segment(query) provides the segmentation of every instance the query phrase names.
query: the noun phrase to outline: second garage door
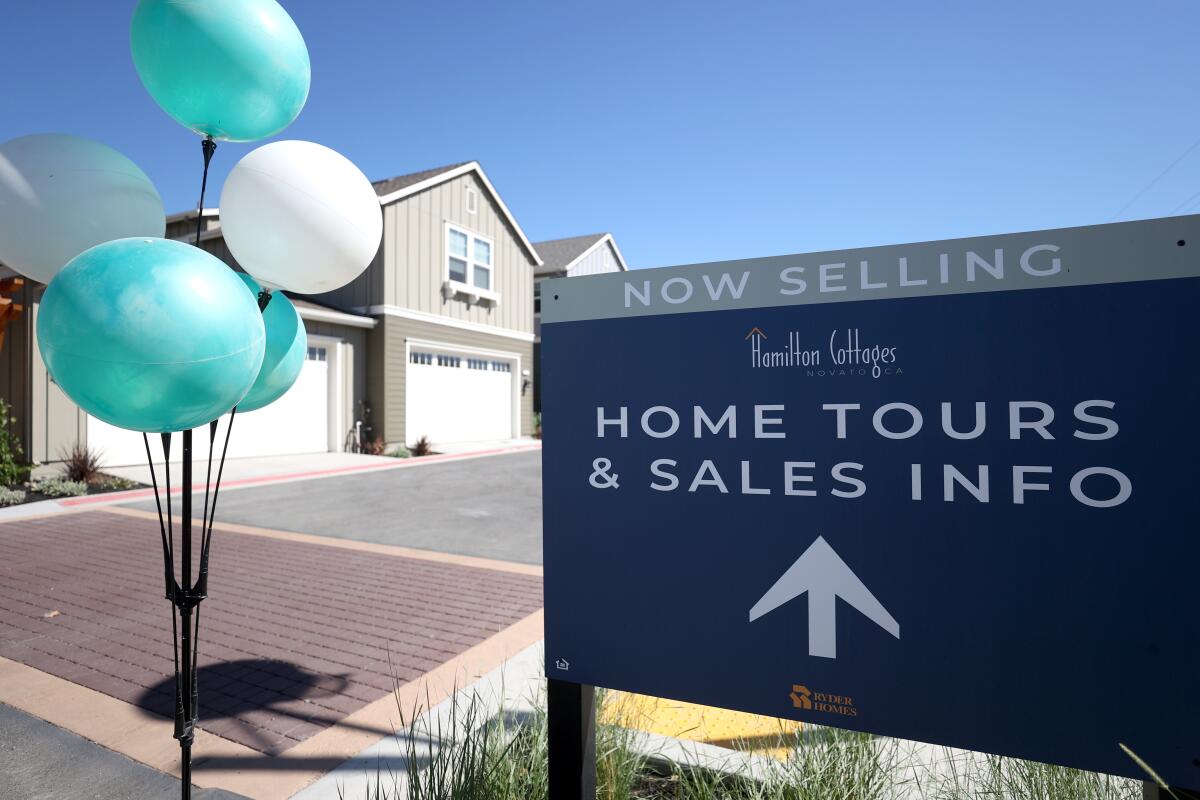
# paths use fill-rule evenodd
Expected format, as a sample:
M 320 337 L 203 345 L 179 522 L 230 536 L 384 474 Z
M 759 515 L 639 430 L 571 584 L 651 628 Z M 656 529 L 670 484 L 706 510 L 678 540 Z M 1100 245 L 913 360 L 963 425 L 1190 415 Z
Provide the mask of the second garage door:
M 405 429 L 407 444 L 411 445 L 423 436 L 435 445 L 439 444 L 509 439 L 515 436 L 514 404 L 515 384 L 519 360 L 510 354 L 489 354 L 414 344 L 410 344 L 406 377 Z
M 335 369 L 336 344 L 311 336 L 306 360 L 295 383 L 282 397 L 260 410 L 237 414 L 228 451 L 229 458 L 323 452 L 331 450 L 331 423 L 337 416 L 331 413 L 331 398 L 336 398 L 337 385 Z M 89 449 L 99 453 L 104 467 L 144 464 L 147 458 L 142 434 L 117 428 L 89 416 L 87 431 Z M 208 453 L 208 429 L 201 428 L 194 434 L 197 461 Z M 223 443 L 228 416 L 222 418 L 217 443 Z M 161 443 L 153 436 L 152 451 L 157 458 L 161 452 Z M 175 448 L 181 447 L 177 436 Z

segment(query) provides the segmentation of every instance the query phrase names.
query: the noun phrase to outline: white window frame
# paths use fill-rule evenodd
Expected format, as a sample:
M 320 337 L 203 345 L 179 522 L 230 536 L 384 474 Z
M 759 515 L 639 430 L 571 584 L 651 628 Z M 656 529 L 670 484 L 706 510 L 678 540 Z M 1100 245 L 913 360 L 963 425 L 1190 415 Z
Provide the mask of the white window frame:
M 460 225 L 446 221 L 444 227 L 443 245 L 445 253 L 443 267 L 444 287 L 448 296 L 465 295 L 469 301 L 497 303 L 501 297 L 495 289 L 497 276 L 495 243 L 491 238 Z M 452 256 L 449 241 L 452 232 L 467 236 L 467 266 L 464 282 L 451 278 L 450 263 Z M 486 243 L 492 256 L 489 264 L 478 263 L 475 258 L 475 240 Z M 489 271 L 489 287 L 485 289 L 474 285 L 474 272 L 477 266 Z

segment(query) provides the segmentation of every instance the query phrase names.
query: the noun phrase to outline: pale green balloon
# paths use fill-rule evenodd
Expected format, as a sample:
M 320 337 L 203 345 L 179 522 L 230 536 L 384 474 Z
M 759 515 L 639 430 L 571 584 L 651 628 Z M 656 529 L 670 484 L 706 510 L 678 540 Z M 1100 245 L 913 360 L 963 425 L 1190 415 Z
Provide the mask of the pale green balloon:
M 252 141 L 272 136 L 287 127 L 303 109 L 310 87 L 311 69 L 307 47 L 294 21 L 275 0 L 140 0 L 134 13 L 129 34 L 134 65 L 149 94 L 176 121 L 200 134 L 231 141 Z
M 291 301 L 281 291 L 271 293 L 271 298 L 263 312 L 266 340 L 266 347 L 262 365 L 253 386 L 238 405 L 238 413 L 251 411 L 267 406 L 283 395 L 296 381 L 303 367 L 307 352 L 307 335 L 303 322 Z M 243 273 L 238 273 L 256 301 L 262 287 L 251 277 Z
M 220 417 L 240 401 L 254 383 L 263 359 L 265 335 L 261 312 L 243 284 L 228 266 L 203 250 L 181 242 L 152 238 L 125 238 L 95 246 L 73 259 L 52 280 L 43 295 L 37 318 L 37 341 L 49 373 L 68 397 L 93 416 L 118 427 L 145 432 L 169 432 L 195 428 Z

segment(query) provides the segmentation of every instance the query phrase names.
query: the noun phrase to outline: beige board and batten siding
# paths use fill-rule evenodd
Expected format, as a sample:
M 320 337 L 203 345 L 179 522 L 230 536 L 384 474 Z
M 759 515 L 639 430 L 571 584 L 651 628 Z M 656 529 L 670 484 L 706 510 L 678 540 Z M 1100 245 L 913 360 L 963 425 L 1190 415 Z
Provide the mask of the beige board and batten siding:
M 473 171 L 383 206 L 384 226 L 381 254 L 362 276 L 343 289 L 323 295 L 321 299 L 335 306 L 372 314 L 378 306 L 393 306 L 462 321 L 528 333 L 533 331 L 533 271 L 536 263 L 493 198 Z M 443 297 L 442 288 L 446 277 L 446 223 L 493 241 L 493 291 L 499 294 L 499 301 L 494 305 Z M 476 194 L 476 213 L 470 213 L 467 207 L 468 189 Z
M 406 345 L 409 341 L 434 342 L 451 347 L 467 347 L 502 353 L 512 353 L 519 357 L 520 363 L 513 365 L 513 377 L 519 396 L 519 417 L 520 435 L 531 435 L 533 419 L 533 388 L 524 389 L 523 370 L 533 370 L 533 341 L 468 330 L 390 315 L 380 317 L 378 326 L 372 331 L 371 358 L 368 380 L 368 396 L 372 398 L 373 424 L 376 434 L 381 436 L 390 444 L 413 444 L 422 432 L 405 430 L 407 360 Z

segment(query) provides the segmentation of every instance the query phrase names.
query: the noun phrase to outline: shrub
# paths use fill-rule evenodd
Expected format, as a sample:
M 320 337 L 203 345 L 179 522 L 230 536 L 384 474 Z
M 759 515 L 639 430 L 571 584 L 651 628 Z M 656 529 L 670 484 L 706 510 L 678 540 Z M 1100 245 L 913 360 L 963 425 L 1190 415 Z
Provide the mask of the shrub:
M 49 478 L 36 481 L 30 486 L 32 490 L 52 498 L 79 496 L 87 493 L 87 484 L 81 481 L 73 481 L 62 478 Z
M 368 442 L 365 448 L 365 452 L 371 455 L 382 456 L 386 454 L 386 444 L 382 437 L 376 437 L 376 438 Z
M 386 455 L 395 458 L 409 458 L 412 454 L 405 446 L 397 446 L 386 453 Z
M 23 449 L 11 426 L 16 423 L 16 418 L 11 415 L 11 407 L 5 400 L 0 400 L 0 485 L 9 485 L 19 483 L 27 478 L 29 467 L 23 463 L 24 457 Z
M 433 454 L 432 446 L 427 436 L 422 435 L 411 448 L 411 454 L 416 457 L 427 456 Z
M 533 420 L 534 424 L 533 437 L 538 439 L 542 439 L 542 415 L 540 411 L 534 414 Z
M 19 504 L 24 502 L 26 497 L 26 492 L 21 489 L 13 489 L 0 487 L 0 507 L 5 507 Z
M 137 482 L 120 476 L 102 475 L 98 482 L 99 487 L 108 491 L 122 490 L 135 488 L 139 486 Z
M 103 477 L 100 472 L 100 454 L 89 449 L 85 446 L 76 443 L 70 450 L 61 452 L 60 456 L 64 467 L 66 479 L 73 482 L 81 482 L 87 484 L 98 483 Z

